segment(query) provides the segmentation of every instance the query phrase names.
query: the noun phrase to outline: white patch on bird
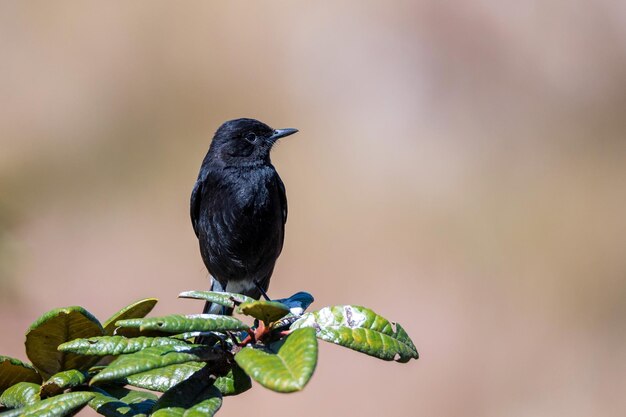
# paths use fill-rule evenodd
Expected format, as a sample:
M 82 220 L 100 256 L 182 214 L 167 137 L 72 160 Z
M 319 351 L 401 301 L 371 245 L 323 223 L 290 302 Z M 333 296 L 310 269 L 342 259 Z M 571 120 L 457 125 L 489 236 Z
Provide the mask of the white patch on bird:
M 290 312 L 296 316 L 301 316 L 304 311 L 302 307 L 294 307 L 290 309 Z
M 241 294 L 255 288 L 256 286 L 254 282 L 250 281 L 229 281 L 226 286 L 225 291 L 235 293 Z

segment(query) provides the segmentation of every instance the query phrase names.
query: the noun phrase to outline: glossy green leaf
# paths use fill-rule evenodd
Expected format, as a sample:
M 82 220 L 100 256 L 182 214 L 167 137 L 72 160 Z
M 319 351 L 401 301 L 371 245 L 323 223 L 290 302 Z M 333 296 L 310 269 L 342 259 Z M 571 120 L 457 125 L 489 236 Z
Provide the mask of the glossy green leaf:
M 104 329 L 106 335 L 113 335 L 116 329 L 115 322 L 122 320 L 136 318 L 142 318 L 151 312 L 158 301 L 156 298 L 146 298 L 138 301 L 122 309 L 110 317 L 103 325 Z M 123 329 L 121 332 L 116 332 L 115 334 L 125 336 L 130 336 L 123 333 Z M 135 336 L 133 334 L 129 337 Z
M 235 317 L 210 314 L 199 314 L 195 315 L 172 315 L 161 317 L 123 320 L 116 323 L 122 327 L 133 327 L 142 330 L 157 330 L 175 334 L 196 331 L 231 331 L 244 330 L 249 327 Z
M 216 337 L 220 334 L 215 332 L 210 331 L 206 332 L 194 331 L 190 332 L 187 332 L 168 336 L 179 340 L 183 340 L 192 341 L 199 337 L 204 336 L 216 336 Z
M 74 306 L 65 308 L 56 309 L 44 314 L 32 325 L 26 335 L 26 354 L 36 368 L 45 379 L 60 371 L 72 369 L 86 370 L 98 360 L 97 358 L 77 355 L 71 353 L 59 352 L 57 349 L 60 344 L 71 340 L 96 336 L 102 336 L 104 331 L 98 320 L 83 308 Z
M 233 395 L 237 395 L 246 391 L 251 388 L 251 380 L 249 376 L 235 363 L 227 375 L 217 378 L 214 383 L 214 386 L 219 389 L 223 396 Z
M 10 408 L 14 408 L 23 407 L 27 405 L 32 404 L 40 400 L 40 385 L 29 382 L 20 382 L 4 391 L 0 397 L 0 405 Z
M 292 324 L 291 329 L 312 328 L 316 329 L 318 338 L 333 343 L 385 360 L 396 360 L 403 363 L 418 358 L 418 352 L 412 341 L 402 327 L 398 324 L 393 324 L 386 319 L 378 315 L 370 309 L 358 306 L 335 306 L 323 308 L 319 311 L 305 314 L 298 320 Z
M 105 389 L 94 388 L 95 397 L 89 402 L 89 406 L 95 410 L 100 414 L 109 417 L 141 417 L 149 415 L 157 400 L 157 396 L 148 392 L 131 390 L 119 387 L 108 387 Z
M 154 407 L 155 412 L 151 415 L 155 417 L 166 417 L 170 416 L 183 417 L 193 417 L 212 416 L 220 409 L 222 402 L 221 392 L 211 383 L 214 381 L 205 374 L 198 373 L 165 392 Z
M 185 362 L 187 363 L 171 365 L 128 376 L 126 380 L 129 385 L 154 391 L 164 392 L 181 382 L 185 380 L 204 367 L 207 364 L 203 362 Z
M 87 379 L 87 373 L 76 370 L 69 370 L 67 371 L 63 371 L 52 376 L 42 385 L 40 393 L 42 398 L 57 395 L 64 391 L 65 389 L 83 384 Z
M 202 400 L 198 399 L 196 404 L 187 406 L 175 406 L 175 405 L 157 410 L 152 416 L 157 417 L 213 417 L 221 407 L 222 403 L 222 398 L 218 396 L 219 392 L 215 387 L 209 387 L 205 392 Z
M 40 383 L 42 379 L 38 372 L 32 366 L 17 359 L 4 356 L 0 356 L 0 393 L 1 393 L 8 388 L 19 382 L 27 382 Z
M 78 410 L 86 405 L 96 395 L 90 392 L 70 392 L 46 399 L 21 408 L 11 410 L 2 414 L 1 417 L 20 417 L 24 416 L 29 417 L 59 417 L 67 415 Z
M 251 316 L 264 322 L 266 325 L 280 319 L 290 313 L 289 307 L 281 303 L 273 301 L 256 300 L 251 302 L 247 302 L 240 305 L 238 309 L 240 313 Z
M 195 345 L 181 346 L 171 346 L 163 346 L 147 348 L 139 352 L 127 355 L 122 355 L 115 360 L 107 367 L 92 378 L 91 383 L 95 383 L 118 380 L 139 373 L 171 365 L 195 361 L 199 361 L 215 359 L 216 355 L 209 347 Z
M 71 352 L 84 355 L 99 355 L 97 356 L 128 354 L 142 350 L 148 347 L 163 346 L 168 345 L 189 346 L 184 340 L 174 339 L 167 337 L 146 337 L 128 338 L 121 336 L 104 336 L 100 337 L 95 337 L 87 339 L 79 339 L 64 343 L 57 348 L 63 352 Z
M 200 291 L 187 291 L 179 294 L 180 299 L 181 298 L 200 299 L 230 308 L 233 308 L 237 305 L 245 302 L 256 301 L 252 298 L 241 294 L 226 292 Z
M 292 392 L 302 390 L 313 374 L 317 361 L 318 347 L 314 329 L 304 328 L 293 331 L 287 338 L 276 354 L 249 347 L 244 348 L 236 354 L 235 361 L 250 377 L 265 387 L 278 392 Z

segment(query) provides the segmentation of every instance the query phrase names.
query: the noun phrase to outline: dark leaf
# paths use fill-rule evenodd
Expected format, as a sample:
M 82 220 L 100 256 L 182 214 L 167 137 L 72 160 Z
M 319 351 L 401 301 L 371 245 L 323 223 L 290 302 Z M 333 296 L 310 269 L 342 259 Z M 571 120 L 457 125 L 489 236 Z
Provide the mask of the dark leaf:
M 214 380 L 203 372 L 199 372 L 164 393 L 155 406 L 153 416 L 158 417 L 176 416 L 187 417 L 213 416 L 219 409 L 222 403 L 222 397 L 220 391 L 212 384 Z
M 251 388 L 251 380 L 249 376 L 235 363 L 226 376 L 218 377 L 213 385 L 219 389 L 223 396 L 237 395 L 246 391 Z
M 86 370 L 98 360 L 97 358 L 77 355 L 70 353 L 60 352 L 56 349 L 62 343 L 79 338 L 86 338 L 103 335 L 103 329 L 98 320 L 83 308 L 77 306 L 57 309 L 44 314 L 32 325 L 26 335 L 26 353 L 36 369 L 46 378 L 61 371 L 71 369 Z
M 30 365 L 19 360 L 5 356 L 0 356 L 0 394 L 8 388 L 19 382 L 25 382 L 40 383 L 42 379 L 38 372 Z
M 97 388 L 93 388 L 95 396 L 89 403 L 89 406 L 95 410 L 100 414 L 109 417 L 139 417 L 148 416 L 150 412 L 157 400 L 157 396 L 151 393 L 140 391 L 136 391 L 118 387 L 107 387 L 106 390 Z

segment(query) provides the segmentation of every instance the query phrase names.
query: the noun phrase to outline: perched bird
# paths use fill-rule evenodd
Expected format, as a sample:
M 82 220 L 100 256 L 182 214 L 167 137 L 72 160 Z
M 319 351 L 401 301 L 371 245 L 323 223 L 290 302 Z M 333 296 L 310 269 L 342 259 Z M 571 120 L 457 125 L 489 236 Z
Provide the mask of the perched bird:
M 270 151 L 278 139 L 296 133 L 296 129 L 273 129 L 258 120 L 243 118 L 225 122 L 216 132 L 201 166 L 198 177 L 192 192 L 190 212 L 194 230 L 198 238 L 202 259 L 213 279 L 211 289 L 215 291 L 223 291 L 240 293 L 257 299 L 267 291 L 276 260 L 282 251 L 285 224 L 287 217 L 287 202 L 284 184 L 270 161 Z M 232 311 L 207 302 L 203 313 L 232 314 Z

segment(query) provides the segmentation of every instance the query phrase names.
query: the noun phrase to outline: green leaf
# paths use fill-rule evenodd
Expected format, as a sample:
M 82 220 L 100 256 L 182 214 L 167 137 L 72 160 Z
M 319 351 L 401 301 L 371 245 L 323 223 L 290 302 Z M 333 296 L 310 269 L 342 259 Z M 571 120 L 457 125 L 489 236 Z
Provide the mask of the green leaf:
M 213 380 L 207 373 L 199 372 L 164 393 L 155 406 L 152 416 L 157 417 L 166 417 L 170 416 L 181 417 L 193 417 L 212 416 L 220 409 L 222 402 L 221 392 L 212 384 Z
M 243 303 L 239 307 L 239 312 L 246 315 L 251 316 L 262 321 L 267 325 L 281 318 L 290 313 L 289 307 L 281 303 L 273 301 L 255 300 L 255 301 Z
M 32 324 L 26 335 L 26 353 L 36 369 L 46 378 L 61 371 L 71 369 L 86 370 L 98 360 L 97 358 L 76 355 L 71 353 L 58 352 L 57 348 L 60 344 L 78 338 L 87 338 L 95 336 L 102 336 L 104 331 L 97 319 L 81 307 L 74 306 L 65 308 L 56 309 L 44 314 Z
M 84 383 L 87 379 L 87 373 L 76 370 L 70 370 L 66 371 L 63 371 L 52 376 L 41 386 L 40 394 L 42 398 L 58 395 L 66 389 L 71 387 L 75 387 Z
M 316 329 L 318 338 L 333 343 L 385 360 L 396 360 L 403 363 L 418 358 L 417 349 L 403 328 L 398 324 L 393 324 L 370 309 L 358 306 L 336 306 L 323 308 L 319 311 L 305 314 L 298 320 L 291 325 L 291 329 L 310 328 Z
M 189 346 L 184 340 L 174 339 L 167 337 L 145 337 L 129 338 L 121 336 L 102 336 L 85 339 L 78 339 L 61 344 L 58 349 L 63 352 L 70 352 L 85 355 L 99 355 L 97 356 L 128 354 L 142 350 L 148 347 L 162 346 L 166 345 Z
M 410 355 L 408 359 L 404 360 L 400 357 L 400 362 L 408 362 L 409 359 L 418 359 L 419 355 L 417 349 L 407 333 L 403 327 L 399 323 L 395 323 L 396 329 L 395 338 L 404 346 L 410 351 Z
M 132 354 L 120 356 L 107 367 L 92 378 L 91 384 L 100 382 L 118 380 L 127 376 L 171 365 L 184 363 L 194 361 L 202 361 L 216 358 L 216 354 L 209 347 L 194 345 L 189 345 L 184 347 L 171 345 L 147 348 L 141 351 Z
M 276 354 L 249 347 L 244 348 L 235 355 L 235 362 L 253 379 L 265 387 L 278 392 L 292 392 L 302 390 L 313 374 L 317 361 L 318 347 L 314 329 L 304 328 L 292 332 L 287 338 Z
M 40 385 L 29 382 L 20 382 L 5 390 L 4 392 L 0 397 L 0 405 L 10 408 L 17 408 L 32 404 L 40 400 L 40 394 L 39 396 Z
M 196 315 L 171 315 L 163 317 L 124 320 L 117 322 L 118 326 L 137 328 L 141 330 L 157 330 L 175 334 L 196 331 L 231 331 L 246 330 L 248 326 L 236 318 L 228 316 L 209 314 L 198 314 Z
M 179 294 L 179 298 L 186 298 L 206 300 L 207 301 L 230 308 L 233 308 L 237 305 L 245 302 L 256 301 L 252 298 L 241 294 L 226 292 L 200 291 L 187 291 Z
M 122 309 L 110 317 L 103 325 L 104 329 L 106 335 L 114 335 L 116 328 L 115 323 L 121 320 L 135 318 L 142 318 L 151 312 L 158 301 L 156 298 L 146 298 L 138 301 Z M 128 336 L 119 332 L 116 334 Z
M 0 356 L 0 393 L 1 393 L 8 388 L 19 382 L 28 382 L 39 383 L 43 380 L 36 370 L 32 366 L 17 359 L 5 356 Z
M 251 388 L 251 380 L 249 376 L 235 363 L 226 376 L 218 377 L 214 383 L 214 386 L 219 389 L 223 396 L 236 395 L 240 394 Z
M 148 416 L 157 401 L 157 396 L 151 393 L 140 391 L 131 390 L 119 387 L 107 387 L 106 390 L 94 388 L 95 397 L 89 402 L 89 406 L 95 410 L 100 414 L 110 417 L 131 417 L 129 416 L 139 417 Z
M 202 369 L 207 364 L 203 362 L 185 362 L 187 363 L 171 365 L 128 376 L 126 381 L 129 385 L 154 391 L 164 392 L 181 382 L 185 380 L 195 373 Z
M 207 332 L 193 331 L 191 332 L 187 332 L 168 336 L 178 340 L 182 340 L 191 341 L 195 340 L 195 338 L 203 336 L 212 336 L 212 335 L 217 337 L 218 333 L 209 331 Z
M 11 410 L 2 414 L 1 417 L 20 417 L 24 416 L 49 417 L 59 417 L 67 415 L 72 412 L 76 411 L 85 406 L 96 394 L 89 392 L 72 392 L 63 394 L 40 401 L 24 407 Z
M 178 406 L 174 404 L 168 407 L 162 408 L 153 413 L 152 416 L 157 417 L 212 417 L 221 408 L 222 400 L 219 390 L 212 386 L 208 388 L 195 399 L 196 403 L 192 405 Z

